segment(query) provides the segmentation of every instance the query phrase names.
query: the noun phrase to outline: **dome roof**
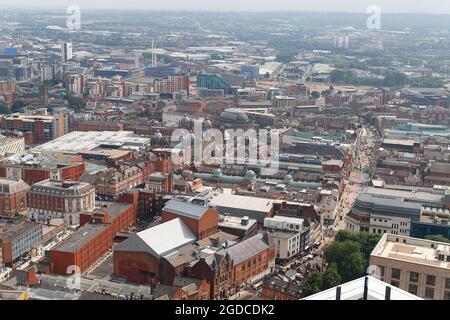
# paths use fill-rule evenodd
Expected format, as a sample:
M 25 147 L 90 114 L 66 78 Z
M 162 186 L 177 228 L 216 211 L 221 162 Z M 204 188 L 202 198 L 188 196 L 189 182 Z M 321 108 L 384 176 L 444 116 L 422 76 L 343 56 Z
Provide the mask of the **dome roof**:
M 252 170 L 247 170 L 246 174 L 245 172 L 245 176 L 248 180 L 249 179 L 253 180 L 256 179 L 256 173 Z
M 205 129 L 211 129 L 212 127 L 211 121 L 207 119 L 205 119 L 202 124 L 204 130 Z
M 219 119 L 224 122 L 232 122 L 230 123 L 237 122 L 244 123 L 249 122 L 249 119 L 247 115 L 243 110 L 235 108 L 228 108 L 230 109 L 225 109 L 220 116 Z
M 213 175 L 216 176 L 221 176 L 222 174 L 222 172 L 220 168 L 218 168 L 215 170 L 214 171 Z
M 191 122 L 191 119 L 186 115 L 188 114 L 185 114 L 180 121 L 181 128 L 182 127 L 186 127 L 190 126 Z

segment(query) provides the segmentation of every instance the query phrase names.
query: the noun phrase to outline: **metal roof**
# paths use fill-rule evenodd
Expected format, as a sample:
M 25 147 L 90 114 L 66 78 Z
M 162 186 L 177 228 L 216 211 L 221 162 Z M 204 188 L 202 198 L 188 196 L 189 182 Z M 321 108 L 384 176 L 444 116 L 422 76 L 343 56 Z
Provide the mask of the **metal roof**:
M 178 215 L 196 219 L 200 219 L 207 211 L 210 208 L 201 205 L 193 204 L 184 200 L 178 199 L 172 199 L 165 204 L 163 211 L 174 213 Z
M 118 244 L 114 249 L 116 251 L 130 251 L 147 252 L 156 257 L 163 255 L 182 246 L 193 243 L 197 240 L 195 234 L 183 223 L 181 219 L 177 218 L 140 232 L 132 236 L 126 240 Z

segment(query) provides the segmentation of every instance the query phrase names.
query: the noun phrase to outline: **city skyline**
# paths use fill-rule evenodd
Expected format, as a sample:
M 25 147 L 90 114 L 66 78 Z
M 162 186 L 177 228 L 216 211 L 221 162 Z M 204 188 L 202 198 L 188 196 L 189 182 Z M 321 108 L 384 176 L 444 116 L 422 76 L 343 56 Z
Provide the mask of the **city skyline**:
M 151 10 L 196 11 L 243 12 L 274 12 L 293 11 L 306 12 L 310 11 L 321 12 L 335 12 L 366 13 L 367 8 L 371 6 L 379 6 L 382 12 L 387 13 L 415 13 L 438 14 L 450 14 L 450 1 L 433 0 L 425 2 L 416 0 L 412 1 L 401 0 L 393 2 L 386 0 L 370 1 L 372 0 L 348 0 L 338 3 L 332 0 L 321 0 L 313 2 L 301 0 L 281 0 L 277 1 L 271 0 L 246 0 L 245 2 L 237 0 L 206 2 L 203 0 L 190 0 L 188 1 L 176 0 L 165 1 L 164 3 L 150 3 L 144 0 L 133 0 L 125 2 L 100 0 L 94 2 L 85 0 L 72 1 L 68 0 L 59 1 L 56 5 L 53 1 L 47 0 L 41 0 L 35 1 L 31 4 L 26 0 L 21 0 L 15 1 L 13 5 L 8 1 L 0 0 L 0 8 L 6 8 L 49 9 L 53 8 L 58 10 L 63 9 L 71 5 L 77 5 L 82 8 L 99 10 L 104 9 L 109 9 L 134 10 L 138 9 Z

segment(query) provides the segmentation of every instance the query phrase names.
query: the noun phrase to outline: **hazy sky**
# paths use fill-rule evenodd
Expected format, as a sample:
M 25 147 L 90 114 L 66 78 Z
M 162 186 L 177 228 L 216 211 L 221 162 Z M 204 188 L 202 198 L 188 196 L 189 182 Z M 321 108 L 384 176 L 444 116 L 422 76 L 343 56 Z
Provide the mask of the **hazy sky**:
M 12 0 L 0 0 L 0 8 L 11 7 L 20 7 L 33 8 L 37 7 L 48 8 L 62 9 L 71 4 L 75 4 L 87 9 L 95 8 L 124 9 L 136 9 L 140 8 L 144 9 L 165 10 L 197 10 L 220 11 L 313 11 L 366 12 L 367 7 L 371 5 L 378 5 L 383 12 L 428 13 L 443 13 L 450 14 L 450 0 Z

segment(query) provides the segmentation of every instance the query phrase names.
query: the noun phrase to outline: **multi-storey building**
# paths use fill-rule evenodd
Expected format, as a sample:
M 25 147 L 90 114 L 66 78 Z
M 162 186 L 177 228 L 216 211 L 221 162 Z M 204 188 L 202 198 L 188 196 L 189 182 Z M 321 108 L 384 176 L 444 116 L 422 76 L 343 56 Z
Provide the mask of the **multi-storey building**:
M 201 73 L 197 75 L 197 87 L 199 88 L 216 89 L 223 89 L 226 95 L 227 94 L 231 93 L 231 85 L 222 79 L 219 75 L 213 74 L 211 74 Z
M 85 171 L 85 165 L 81 156 L 65 154 L 56 152 L 28 152 L 18 154 L 0 161 L 0 177 L 5 177 L 9 179 L 21 179 L 30 185 L 47 179 L 60 180 L 78 180 Z
M 186 91 L 188 96 L 189 96 L 190 79 L 189 76 L 183 75 L 171 75 L 166 79 L 154 79 L 154 92 L 165 93 L 175 93 L 184 90 Z
M 3 264 L 10 265 L 19 258 L 32 250 L 33 246 L 37 245 L 42 239 L 42 225 L 31 222 L 22 221 L 14 224 L 0 224 L 0 248 L 2 251 Z
M 446 300 L 450 300 L 450 244 L 397 235 L 388 234 L 384 234 L 372 252 L 370 258 L 370 264 L 378 277 L 385 282 L 425 299 Z
M 0 178 L 0 216 L 9 218 L 13 217 L 17 214 L 25 212 L 27 208 L 26 201 L 26 194 L 29 187 L 24 181 L 20 180 L 16 180 L 6 179 Z
M 390 233 L 398 235 L 410 235 L 411 226 L 412 222 L 420 220 L 422 209 L 421 204 L 417 203 L 404 201 L 403 198 L 396 197 L 377 196 L 365 193 L 361 193 L 357 197 L 353 206 L 346 218 L 346 229 L 355 232 L 366 232 L 382 234 L 386 233 Z
M 106 171 L 100 174 L 97 181 L 95 185 L 96 193 L 105 196 L 114 197 L 118 195 L 123 192 L 135 187 L 143 183 L 143 175 L 142 171 L 139 167 L 135 166 L 120 166 L 118 169 L 114 168 L 110 168 Z
M 97 212 L 81 215 L 80 222 L 83 225 L 78 230 L 59 245 L 50 251 L 50 260 L 52 264 L 52 272 L 63 275 L 70 273 L 76 270 L 70 268 L 74 266 L 78 266 L 80 272 L 84 272 L 112 247 L 115 235 L 122 231 L 127 230 L 135 224 L 136 220 L 136 207 L 134 202 L 127 202 L 131 198 L 127 197 L 127 199 L 119 200 L 124 202 L 118 202 L 114 203 L 107 208 L 103 208 Z
M 167 202 L 162 210 L 162 221 L 165 222 L 178 218 L 182 220 L 197 237 L 200 240 L 209 236 L 217 232 L 218 230 L 219 213 L 212 208 L 199 204 L 194 204 L 195 198 L 187 200 L 175 198 Z
M 15 113 L 13 114 L 0 117 L 0 128 L 4 130 L 15 131 L 19 131 L 24 133 L 31 132 L 33 136 L 32 144 L 47 142 L 52 140 L 65 134 L 64 129 L 64 114 L 48 115 L 49 114 L 39 115 Z
M 51 180 L 45 180 L 32 185 L 27 195 L 27 205 L 29 209 L 29 218 L 33 221 L 40 221 L 45 222 L 50 219 L 59 218 L 63 218 L 68 225 L 79 225 L 80 213 L 93 211 L 95 207 L 95 188 L 90 184 L 82 182 Z

